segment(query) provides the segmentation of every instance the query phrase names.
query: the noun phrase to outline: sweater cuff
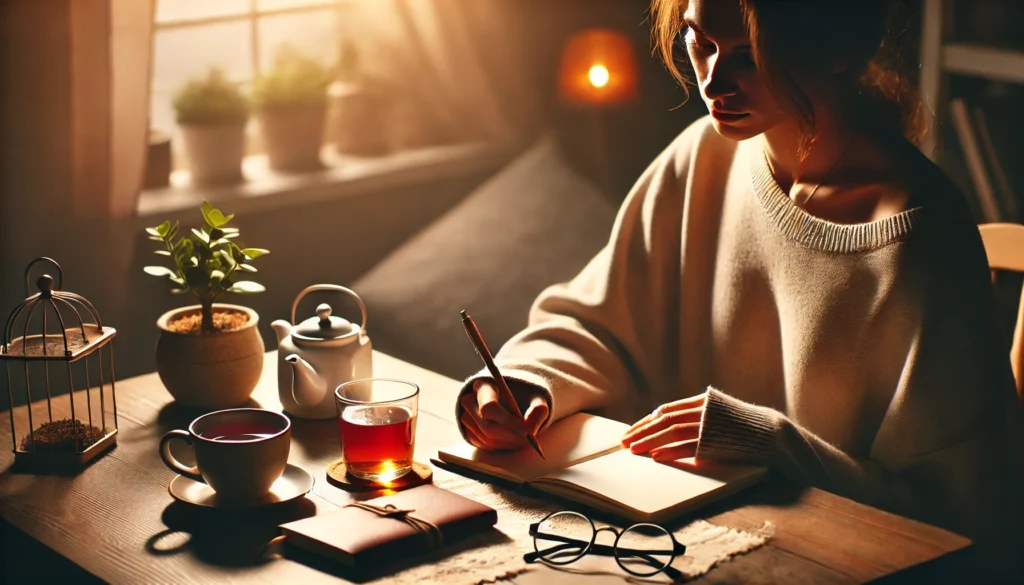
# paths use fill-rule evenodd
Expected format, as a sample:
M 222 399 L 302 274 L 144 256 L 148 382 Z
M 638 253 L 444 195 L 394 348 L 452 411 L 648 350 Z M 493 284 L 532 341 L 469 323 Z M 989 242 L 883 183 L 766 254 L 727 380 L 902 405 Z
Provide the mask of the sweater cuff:
M 776 437 L 779 427 L 778 417 L 772 410 L 747 403 L 709 387 L 706 394 L 706 398 L 695 459 L 768 463 L 774 454 Z
M 502 374 L 506 381 L 534 387 L 541 392 L 548 404 L 549 410 L 548 415 L 540 429 L 542 433 L 553 421 L 554 406 L 552 393 L 545 380 L 541 377 L 529 372 L 502 368 Z M 485 379 L 493 382 L 493 378 L 485 367 L 466 379 L 455 403 L 455 420 L 461 436 L 468 442 L 466 432 L 461 420 L 462 409 L 461 402 L 462 396 L 473 391 L 473 386 L 478 380 Z

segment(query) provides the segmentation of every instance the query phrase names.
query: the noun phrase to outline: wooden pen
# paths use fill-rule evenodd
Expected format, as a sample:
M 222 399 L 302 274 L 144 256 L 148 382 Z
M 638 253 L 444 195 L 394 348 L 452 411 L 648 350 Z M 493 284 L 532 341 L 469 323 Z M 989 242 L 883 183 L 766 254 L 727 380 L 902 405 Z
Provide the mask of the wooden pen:
M 496 365 L 486 343 L 475 323 L 464 309 L 460 314 L 467 333 L 477 353 L 481 358 L 493 378 L 498 389 L 498 401 L 503 404 L 507 410 L 519 416 L 525 424 L 525 419 L 511 391 Z M 544 454 L 535 435 L 528 432 L 526 439 L 543 460 Z

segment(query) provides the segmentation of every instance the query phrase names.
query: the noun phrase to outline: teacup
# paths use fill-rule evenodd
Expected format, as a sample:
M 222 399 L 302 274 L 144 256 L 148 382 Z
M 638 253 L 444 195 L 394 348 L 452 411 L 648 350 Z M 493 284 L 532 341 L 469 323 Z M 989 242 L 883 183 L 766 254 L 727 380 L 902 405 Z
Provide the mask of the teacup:
M 161 438 L 160 455 L 166 465 L 173 471 L 196 481 L 208 484 L 216 493 L 218 497 L 238 501 L 259 500 L 266 496 L 274 483 L 284 472 L 289 454 L 291 420 L 280 413 L 261 409 L 240 408 L 212 412 L 196 418 L 189 426 L 188 430 L 171 430 Z M 170 442 L 175 439 L 183 440 L 194 449 L 197 466 L 186 466 L 176 459 L 170 451 Z

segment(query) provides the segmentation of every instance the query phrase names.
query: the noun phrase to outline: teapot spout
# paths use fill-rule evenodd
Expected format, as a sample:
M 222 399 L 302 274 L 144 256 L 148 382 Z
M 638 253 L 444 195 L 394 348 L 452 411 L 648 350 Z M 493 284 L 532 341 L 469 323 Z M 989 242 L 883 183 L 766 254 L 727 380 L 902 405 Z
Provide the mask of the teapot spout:
M 284 360 L 292 367 L 292 397 L 298 405 L 304 407 L 318 404 L 323 398 L 327 391 L 327 385 L 325 379 L 317 373 L 313 366 L 296 354 L 289 354 Z
M 279 344 L 290 334 L 292 326 L 290 322 L 280 319 L 271 322 L 271 327 L 275 333 Z

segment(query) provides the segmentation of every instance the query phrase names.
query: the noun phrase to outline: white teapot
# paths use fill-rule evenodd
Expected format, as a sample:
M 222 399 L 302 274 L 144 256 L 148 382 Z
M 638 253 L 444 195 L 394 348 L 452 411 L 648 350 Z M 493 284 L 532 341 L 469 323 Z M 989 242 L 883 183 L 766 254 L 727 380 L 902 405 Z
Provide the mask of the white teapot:
M 288 413 L 302 418 L 317 419 L 333 418 L 337 416 L 334 391 L 340 384 L 356 379 L 372 377 L 372 354 L 371 343 L 366 331 L 366 309 L 362 300 L 353 290 L 337 285 L 320 284 L 307 287 L 294 300 L 291 313 L 291 321 L 277 320 L 271 323 L 278 339 L 278 376 L 280 401 Z M 295 315 L 299 302 L 307 293 L 322 290 L 340 291 L 351 295 L 359 305 L 362 318 L 361 324 L 357 325 L 332 314 L 332 307 L 325 303 L 319 305 L 315 315 L 295 325 Z

